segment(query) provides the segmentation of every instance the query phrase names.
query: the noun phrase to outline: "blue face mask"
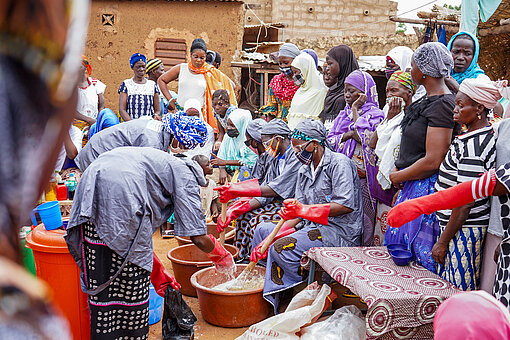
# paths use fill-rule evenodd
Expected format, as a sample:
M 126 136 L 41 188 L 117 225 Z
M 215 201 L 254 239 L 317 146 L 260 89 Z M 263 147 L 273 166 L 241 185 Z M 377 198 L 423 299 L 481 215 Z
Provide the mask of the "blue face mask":
M 280 72 L 286 76 L 291 76 L 293 73 L 292 69 L 290 68 L 292 67 L 280 67 Z
M 313 153 L 315 152 L 310 152 L 306 150 L 310 143 L 307 143 L 299 153 L 296 153 L 296 156 L 301 163 L 305 165 L 310 165 L 312 161 Z

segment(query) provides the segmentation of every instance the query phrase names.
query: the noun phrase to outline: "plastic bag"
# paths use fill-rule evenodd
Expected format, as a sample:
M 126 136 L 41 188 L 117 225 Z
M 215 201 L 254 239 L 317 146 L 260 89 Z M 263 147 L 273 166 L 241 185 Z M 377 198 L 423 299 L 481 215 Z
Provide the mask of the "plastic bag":
M 247 331 L 237 338 L 237 340 L 269 340 L 273 339 L 286 340 L 296 340 L 300 338 L 298 334 L 302 327 L 314 322 L 337 296 L 327 284 L 320 287 L 317 283 L 313 283 L 299 293 L 294 297 L 284 313 L 269 318 L 251 326 Z
M 318 339 L 325 340 L 364 340 L 366 337 L 366 330 L 365 321 L 359 309 L 355 306 L 345 306 L 335 311 L 335 313 L 329 318 L 323 321 L 318 322 L 303 329 L 302 333 L 301 340 L 314 340 Z
M 196 316 L 183 299 L 180 290 L 176 290 L 172 287 L 168 286 L 165 292 L 164 303 L 164 308 L 162 320 L 162 336 L 163 340 L 192 340 L 194 337 L 194 332 L 193 328 L 197 320 Z

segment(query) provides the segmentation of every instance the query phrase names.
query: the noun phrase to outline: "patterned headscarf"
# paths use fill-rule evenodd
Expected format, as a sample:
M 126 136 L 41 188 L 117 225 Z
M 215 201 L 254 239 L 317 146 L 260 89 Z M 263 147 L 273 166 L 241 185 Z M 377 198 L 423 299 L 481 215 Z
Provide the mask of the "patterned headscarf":
M 145 64 L 147 61 L 146 56 L 140 53 L 134 53 L 130 58 L 130 67 L 133 68 L 134 64 L 139 61 L 143 61 Z
M 421 45 L 416 50 L 413 56 L 415 62 L 420 71 L 424 74 L 435 78 L 448 77 L 454 66 L 454 62 L 450 52 L 442 43 L 436 42 L 430 42 Z
M 159 59 L 157 58 L 153 58 L 155 59 L 151 59 L 147 62 L 146 69 L 146 73 L 148 74 L 152 71 L 154 70 L 158 67 L 164 63 Z
M 197 117 L 191 116 L 187 116 L 184 112 L 180 111 L 174 114 L 169 113 L 163 116 L 162 121 L 164 125 L 165 131 L 172 134 L 186 149 L 194 149 L 197 145 L 204 146 L 207 139 L 207 128 L 204 122 Z
M 292 139 L 295 139 L 307 141 L 315 140 L 319 142 L 320 145 L 324 146 L 328 145 L 327 141 L 327 137 L 328 133 L 322 122 L 310 118 L 308 118 L 298 123 L 292 134 Z
M 397 82 L 401 84 L 407 88 L 411 90 L 413 95 L 416 93 L 416 86 L 412 81 L 411 76 L 409 72 L 397 71 L 396 71 L 390 76 L 389 80 L 392 80 Z
M 89 76 L 91 75 L 91 71 L 92 71 L 90 63 L 88 62 L 88 58 L 86 56 L 82 54 L 82 59 L 81 61 L 82 65 L 86 67 L 87 72 Z

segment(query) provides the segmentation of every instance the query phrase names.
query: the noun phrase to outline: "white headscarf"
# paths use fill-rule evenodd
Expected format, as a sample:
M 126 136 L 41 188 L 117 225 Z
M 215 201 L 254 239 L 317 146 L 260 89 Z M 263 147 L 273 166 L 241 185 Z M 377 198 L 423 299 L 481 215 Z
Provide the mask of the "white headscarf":
M 314 60 L 308 53 L 302 53 L 295 58 L 291 65 L 301 71 L 301 74 L 305 81 L 297 91 L 292 99 L 288 117 L 288 124 L 290 129 L 292 130 L 296 127 L 298 123 L 307 118 L 319 119 L 319 115 L 323 110 L 327 89 L 321 80 L 315 66 Z
M 389 51 L 387 54 L 398 66 L 399 64 L 400 70 L 401 70 L 405 72 L 412 67 L 411 66 L 411 59 L 413 54 L 413 50 L 410 48 L 406 46 L 397 46 Z

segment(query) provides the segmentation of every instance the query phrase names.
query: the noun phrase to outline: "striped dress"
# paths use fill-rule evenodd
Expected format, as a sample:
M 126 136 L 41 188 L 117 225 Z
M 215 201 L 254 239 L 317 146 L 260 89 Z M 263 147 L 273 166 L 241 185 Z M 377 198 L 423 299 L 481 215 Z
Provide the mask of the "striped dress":
M 490 198 L 483 198 L 474 202 L 474 206 L 470 210 L 467 220 L 450 242 L 445 258 L 444 265 L 439 265 L 438 272 L 441 277 L 463 290 L 473 290 L 478 289 L 483 246 L 490 215 Z M 491 125 L 459 136 L 453 142 L 443 162 L 440 167 L 435 189 L 441 191 L 463 182 L 470 181 L 477 178 L 495 166 L 496 149 L 495 144 L 496 139 Z M 445 230 L 451 215 L 452 210 L 442 210 L 437 212 L 441 233 Z

